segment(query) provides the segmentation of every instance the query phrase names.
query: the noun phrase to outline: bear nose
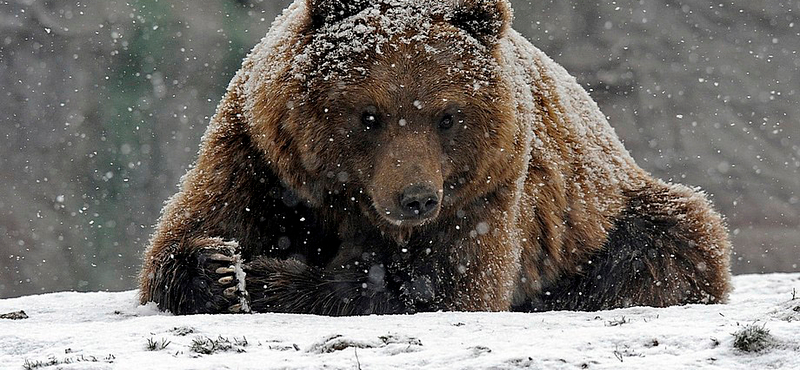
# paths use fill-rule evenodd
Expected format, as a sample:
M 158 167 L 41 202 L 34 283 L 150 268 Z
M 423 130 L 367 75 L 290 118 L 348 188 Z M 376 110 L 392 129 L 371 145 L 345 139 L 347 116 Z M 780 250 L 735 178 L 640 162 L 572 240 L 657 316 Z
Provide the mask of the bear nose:
M 403 214 L 410 218 L 427 218 L 432 215 L 437 208 L 439 203 L 438 193 L 429 186 L 421 185 L 413 185 L 406 188 L 402 193 L 399 200 Z

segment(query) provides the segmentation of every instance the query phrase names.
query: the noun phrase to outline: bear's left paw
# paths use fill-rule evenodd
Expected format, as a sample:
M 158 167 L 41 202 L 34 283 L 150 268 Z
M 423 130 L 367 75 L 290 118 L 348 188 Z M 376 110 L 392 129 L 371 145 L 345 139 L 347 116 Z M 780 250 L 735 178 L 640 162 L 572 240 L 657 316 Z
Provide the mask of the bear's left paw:
M 212 289 L 212 294 L 219 294 L 232 304 L 227 307 L 227 311 L 232 313 L 245 312 L 250 312 L 249 296 L 246 287 L 246 283 L 245 274 L 241 257 L 237 252 L 238 247 L 233 241 L 212 247 L 206 247 L 199 251 L 198 256 L 199 267 L 204 271 L 204 275 L 210 278 L 212 285 L 217 289 Z
M 318 270 L 294 259 L 280 259 L 261 257 L 247 263 L 243 266 L 247 273 L 252 297 L 251 305 L 252 311 L 261 312 L 311 313 L 315 302 L 328 295 L 329 289 Z

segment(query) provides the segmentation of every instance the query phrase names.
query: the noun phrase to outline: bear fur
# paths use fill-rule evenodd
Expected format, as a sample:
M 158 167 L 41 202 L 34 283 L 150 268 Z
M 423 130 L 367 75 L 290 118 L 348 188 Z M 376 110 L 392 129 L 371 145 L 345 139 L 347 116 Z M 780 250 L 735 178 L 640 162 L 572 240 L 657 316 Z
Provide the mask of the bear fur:
M 232 81 L 204 136 L 196 165 L 183 177 L 180 191 L 167 203 L 145 256 L 140 278 L 140 302 L 156 302 L 160 308 L 178 314 L 254 311 L 340 315 L 448 310 L 475 311 L 597 310 L 638 305 L 657 306 L 724 302 L 730 290 L 730 247 L 725 226 L 702 192 L 655 179 L 636 165 L 586 91 L 560 67 L 510 27 L 512 11 L 507 0 L 296 0 L 273 24 L 267 36 L 253 49 Z

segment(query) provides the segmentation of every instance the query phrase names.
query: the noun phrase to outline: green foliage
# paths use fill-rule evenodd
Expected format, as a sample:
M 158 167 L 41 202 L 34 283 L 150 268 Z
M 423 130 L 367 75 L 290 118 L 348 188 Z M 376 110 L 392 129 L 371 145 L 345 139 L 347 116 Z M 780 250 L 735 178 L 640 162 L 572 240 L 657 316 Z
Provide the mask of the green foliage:
M 124 2 L 106 2 L 101 6 L 87 6 L 79 2 L 48 2 L 47 7 L 35 2 L 16 2 L 0 10 L 0 15 L 25 14 L 0 37 L 0 81 L 5 99 L 0 101 L 1 136 L 8 142 L 0 147 L 6 177 L 0 180 L 0 236 L 0 253 L 12 257 L 10 266 L 0 267 L 0 297 L 73 289 L 83 291 L 134 289 L 141 256 L 165 199 L 175 193 L 175 186 L 196 156 L 199 140 L 228 84 L 247 52 L 266 34 L 271 20 L 289 4 L 289 0 L 264 1 L 210 0 L 133 0 Z
M 223 38 L 228 45 L 217 49 L 215 53 L 221 53 L 220 65 L 197 71 L 187 70 L 188 44 L 192 35 L 174 2 L 151 0 L 137 0 L 130 3 L 132 20 L 129 30 L 114 41 L 118 44 L 117 52 L 109 68 L 106 98 L 99 107 L 102 123 L 93 164 L 87 168 L 87 189 L 97 201 L 93 212 L 96 216 L 90 229 L 94 247 L 90 252 L 97 261 L 112 261 L 121 257 L 129 260 L 122 263 L 137 266 L 139 253 L 120 255 L 118 246 L 128 241 L 131 226 L 142 225 L 141 215 L 130 211 L 140 209 L 142 204 L 161 203 L 148 198 L 147 188 L 153 186 L 152 177 L 171 172 L 164 164 L 164 145 L 174 139 L 175 133 L 193 130 L 199 134 L 206 122 L 190 121 L 193 112 L 176 111 L 170 99 L 181 100 L 182 86 L 192 78 L 205 78 L 208 85 L 213 85 L 206 100 L 209 109 L 222 96 L 228 81 L 238 69 L 252 42 L 247 36 L 249 23 L 240 21 L 248 15 L 235 1 L 223 1 L 219 7 L 223 10 L 214 16 L 221 20 Z M 92 273 L 101 274 L 92 280 L 111 281 L 119 273 L 113 269 L 103 269 Z M 125 252 L 141 249 L 143 244 L 124 247 Z M 192 153 L 197 149 L 195 143 L 190 146 Z

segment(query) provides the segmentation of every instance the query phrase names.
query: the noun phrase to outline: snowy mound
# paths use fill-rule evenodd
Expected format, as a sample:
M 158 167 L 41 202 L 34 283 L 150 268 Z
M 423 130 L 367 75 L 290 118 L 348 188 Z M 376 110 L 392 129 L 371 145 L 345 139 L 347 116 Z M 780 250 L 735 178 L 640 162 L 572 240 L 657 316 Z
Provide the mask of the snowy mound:
M 24 310 L 24 313 L 0 320 L 0 369 L 248 369 L 297 368 L 356 369 L 419 368 L 446 369 L 589 368 L 714 368 L 725 369 L 768 368 L 800 369 L 800 294 L 800 274 L 743 275 L 734 278 L 735 290 L 728 305 L 699 305 L 665 308 L 633 308 L 596 312 L 498 313 L 437 313 L 396 316 L 378 316 L 338 318 L 280 314 L 174 316 L 136 305 L 136 291 L 117 293 L 59 293 L 0 300 L 0 315 Z

